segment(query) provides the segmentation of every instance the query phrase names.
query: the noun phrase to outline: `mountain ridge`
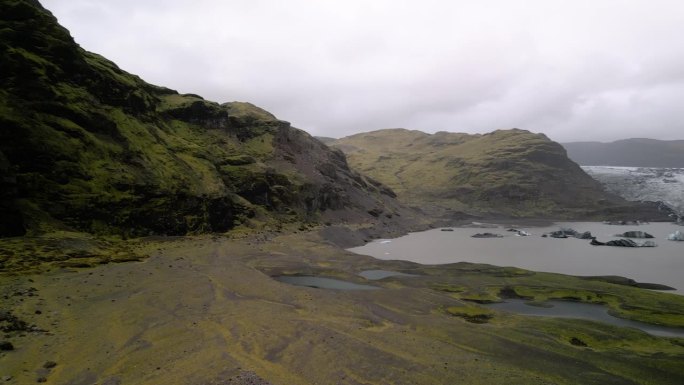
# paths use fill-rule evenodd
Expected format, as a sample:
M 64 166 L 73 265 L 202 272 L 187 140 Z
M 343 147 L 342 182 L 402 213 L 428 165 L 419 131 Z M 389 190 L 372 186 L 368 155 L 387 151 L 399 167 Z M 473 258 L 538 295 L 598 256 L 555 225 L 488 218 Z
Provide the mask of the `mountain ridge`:
M 474 134 L 439 132 L 431 134 L 416 130 L 400 129 L 384 129 L 355 135 L 333 141 L 331 145 L 345 152 L 351 165 L 360 171 L 390 186 L 404 203 L 416 205 L 432 205 L 443 209 L 480 215 L 500 215 L 518 217 L 551 217 L 555 218 L 596 217 L 634 210 L 635 215 L 659 215 L 645 211 L 615 195 L 605 192 L 600 184 L 582 171 L 578 165 L 568 159 L 564 148 L 544 135 L 518 129 L 500 130 L 485 134 Z
M 582 166 L 614 166 L 637 167 L 655 167 L 684 168 L 684 140 L 661 140 L 645 138 L 631 138 L 609 142 L 586 141 L 561 143 L 566 148 L 569 157 Z

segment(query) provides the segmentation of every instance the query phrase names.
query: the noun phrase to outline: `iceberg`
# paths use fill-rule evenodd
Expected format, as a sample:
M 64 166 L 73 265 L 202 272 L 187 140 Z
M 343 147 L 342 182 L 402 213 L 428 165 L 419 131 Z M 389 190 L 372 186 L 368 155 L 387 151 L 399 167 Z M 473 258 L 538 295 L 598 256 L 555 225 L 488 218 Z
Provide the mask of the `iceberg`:
M 681 231 L 677 230 L 672 234 L 668 235 L 667 239 L 669 240 L 676 241 L 684 241 L 684 235 Z

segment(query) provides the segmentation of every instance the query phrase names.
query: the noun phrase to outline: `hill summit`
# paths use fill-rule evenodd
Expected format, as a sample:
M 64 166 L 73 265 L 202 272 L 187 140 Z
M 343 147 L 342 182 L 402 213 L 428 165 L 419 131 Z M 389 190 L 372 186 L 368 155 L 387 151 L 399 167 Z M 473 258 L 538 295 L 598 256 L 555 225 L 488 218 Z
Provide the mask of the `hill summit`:
M 566 218 L 599 216 L 634 211 L 634 215 L 661 216 L 657 213 L 645 214 L 633 204 L 606 192 L 600 184 L 589 176 L 575 163 L 568 158 L 564 147 L 542 135 L 519 129 L 499 130 L 486 134 L 471 134 L 440 132 L 431 135 L 420 131 L 401 129 L 386 129 L 341 138 L 329 144 L 345 152 L 352 166 L 391 187 L 403 202 L 415 206 L 451 210 L 479 215 L 501 215 L 519 217 L 545 217 Z

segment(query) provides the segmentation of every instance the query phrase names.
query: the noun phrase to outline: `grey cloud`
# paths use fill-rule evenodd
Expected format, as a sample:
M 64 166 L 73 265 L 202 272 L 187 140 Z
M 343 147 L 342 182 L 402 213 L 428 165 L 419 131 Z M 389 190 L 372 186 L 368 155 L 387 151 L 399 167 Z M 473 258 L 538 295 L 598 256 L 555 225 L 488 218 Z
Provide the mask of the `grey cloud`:
M 161 3 L 149 0 L 105 2 L 94 0 L 43 0 L 43 4 L 52 11 L 85 48 L 105 55 L 126 70 L 153 82 L 221 102 L 243 100 L 257 104 L 313 134 L 338 137 L 361 131 L 390 127 L 402 127 L 433 131 L 485 132 L 500 128 L 518 127 L 544 133 L 556 140 L 610 140 L 639 136 L 667 139 L 682 138 L 684 111 L 679 105 L 684 96 L 684 47 L 676 41 L 684 32 L 684 4 L 674 0 L 587 0 L 565 1 L 555 0 L 466 2 L 390 0 L 254 1 L 170 0 Z

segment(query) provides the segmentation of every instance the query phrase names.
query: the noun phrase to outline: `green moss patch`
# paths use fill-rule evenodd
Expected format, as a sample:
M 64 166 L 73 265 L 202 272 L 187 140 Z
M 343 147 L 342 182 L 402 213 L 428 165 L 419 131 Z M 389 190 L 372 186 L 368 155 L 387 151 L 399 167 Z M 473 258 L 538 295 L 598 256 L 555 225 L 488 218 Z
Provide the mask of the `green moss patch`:
M 462 318 L 469 322 L 478 324 L 487 323 L 494 317 L 495 312 L 484 308 L 473 306 L 452 306 L 446 308 L 445 311 L 450 315 Z

